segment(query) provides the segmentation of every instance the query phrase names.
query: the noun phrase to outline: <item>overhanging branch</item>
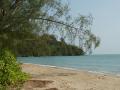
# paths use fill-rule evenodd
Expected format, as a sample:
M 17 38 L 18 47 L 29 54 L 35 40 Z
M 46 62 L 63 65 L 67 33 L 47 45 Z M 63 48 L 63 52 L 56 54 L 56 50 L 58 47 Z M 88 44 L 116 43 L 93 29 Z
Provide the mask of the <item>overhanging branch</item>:
M 30 18 L 25 17 L 28 19 L 32 19 L 36 20 L 34 19 L 38 20 L 42 20 L 51 22 L 60 24 L 74 29 L 77 30 L 80 28 L 77 28 L 66 23 L 64 23 L 60 21 L 53 20 L 45 18 L 32 18 L 28 17 Z M 13 17 L 16 18 L 23 18 L 21 17 Z

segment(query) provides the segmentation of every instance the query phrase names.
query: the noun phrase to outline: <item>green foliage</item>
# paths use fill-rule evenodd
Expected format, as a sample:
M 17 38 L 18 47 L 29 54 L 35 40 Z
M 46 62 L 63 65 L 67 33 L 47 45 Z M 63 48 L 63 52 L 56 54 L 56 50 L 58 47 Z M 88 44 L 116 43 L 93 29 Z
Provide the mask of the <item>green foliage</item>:
M 37 39 L 29 40 L 22 41 L 22 43 L 15 46 L 16 47 L 11 48 L 12 51 L 18 56 L 64 56 L 79 55 L 84 55 L 84 50 L 83 52 L 82 48 L 78 48 L 77 46 L 67 44 L 64 40 L 63 38 L 61 41 L 56 40 L 55 36 L 53 35 L 43 34 L 45 35 L 38 36 L 38 38 Z
M 0 53 L 0 90 L 4 90 L 5 88 L 5 90 L 9 88 L 13 88 L 20 87 L 27 79 L 28 75 L 25 73 L 21 71 L 21 69 L 20 64 L 18 64 L 14 55 L 10 52 L 8 51 L 10 50 L 1 50 Z
M 85 48 L 85 52 L 91 50 L 91 47 L 94 46 L 96 47 L 99 46 L 100 41 L 94 34 L 94 39 L 92 36 L 91 38 L 92 33 L 87 34 L 86 32 L 91 30 L 91 27 L 93 19 L 92 19 L 91 15 L 89 16 L 85 16 L 81 15 L 77 17 L 72 17 L 70 14 L 70 9 L 68 4 L 62 2 L 62 0 L 0 0 L 0 47 L 5 48 L 12 48 L 16 46 L 14 45 L 21 43 L 22 40 L 29 39 L 33 39 L 34 34 L 41 35 L 48 33 L 46 34 L 55 34 L 65 39 L 63 40 L 66 41 L 66 38 L 73 46 L 74 41 L 79 40 L 79 47 Z M 87 37 L 89 37 L 89 41 L 88 39 Z

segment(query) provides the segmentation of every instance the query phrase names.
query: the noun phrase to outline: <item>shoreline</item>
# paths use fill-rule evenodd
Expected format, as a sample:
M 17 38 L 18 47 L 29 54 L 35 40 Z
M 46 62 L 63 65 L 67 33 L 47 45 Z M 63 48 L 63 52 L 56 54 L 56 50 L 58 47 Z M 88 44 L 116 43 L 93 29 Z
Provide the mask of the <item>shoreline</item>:
M 120 77 L 117 76 L 101 74 L 88 72 L 89 71 L 79 70 L 72 70 L 64 68 L 64 69 L 62 68 L 50 66 L 35 64 L 25 64 L 25 62 L 22 66 L 22 70 L 25 72 L 30 74 L 31 75 L 31 79 L 30 79 L 25 83 L 23 88 L 22 90 L 54 90 L 120 90 Z
M 39 66 L 51 68 L 56 68 L 60 69 L 69 70 L 80 72 L 83 71 L 81 72 L 85 72 L 93 74 L 105 75 L 112 76 L 120 77 L 120 74 L 117 74 L 104 71 L 105 72 L 94 71 L 82 69 L 78 69 L 65 67 L 56 66 L 48 65 L 37 64 L 29 63 L 22 63 L 25 64 L 35 65 Z

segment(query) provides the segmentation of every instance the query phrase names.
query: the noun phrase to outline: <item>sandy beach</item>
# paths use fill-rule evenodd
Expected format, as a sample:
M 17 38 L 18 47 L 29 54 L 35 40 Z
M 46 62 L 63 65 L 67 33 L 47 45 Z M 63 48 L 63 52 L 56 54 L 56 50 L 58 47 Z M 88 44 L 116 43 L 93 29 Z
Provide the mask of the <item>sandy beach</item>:
M 86 71 L 80 71 L 64 69 L 55 67 L 50 67 L 37 65 L 31 64 L 23 64 L 22 67 L 23 71 L 30 74 L 31 75 L 31 79 L 27 81 L 24 85 L 22 90 L 120 90 L 120 77 L 111 75 L 107 75 L 91 73 Z

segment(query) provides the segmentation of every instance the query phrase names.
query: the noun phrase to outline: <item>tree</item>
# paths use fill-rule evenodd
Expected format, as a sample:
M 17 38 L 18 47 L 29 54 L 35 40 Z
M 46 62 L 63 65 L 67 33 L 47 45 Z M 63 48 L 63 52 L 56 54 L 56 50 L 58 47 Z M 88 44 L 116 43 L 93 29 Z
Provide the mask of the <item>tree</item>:
M 84 27 L 89 27 L 92 23 L 90 19 L 92 18 L 81 15 L 74 20 L 70 15 L 69 12 L 69 6 L 66 4 L 62 3 L 62 1 L 60 0 L 19 0 L 1 0 L 0 3 L 0 31 L 1 47 L 12 47 L 20 43 L 20 40 L 29 39 L 33 39 L 32 35 L 35 34 L 43 35 L 43 34 L 47 33 L 51 34 L 51 32 L 53 32 L 52 34 L 58 35 L 56 34 L 63 33 L 61 35 L 57 36 L 65 39 L 69 39 L 69 40 L 72 44 L 76 43 L 74 41 L 79 37 L 80 44 L 83 43 L 83 38 L 80 38 L 85 36 L 85 32 L 89 29 Z M 82 33 L 79 35 L 77 35 L 78 32 Z M 83 48 L 83 46 L 80 47 Z M 76 28 L 77 27 L 79 28 Z
M 78 33 L 76 34 L 79 41 L 79 47 L 84 49 L 85 52 L 91 54 L 92 53 L 92 49 L 93 47 L 96 48 L 99 46 L 100 42 L 100 38 L 94 35 L 91 31 L 91 26 L 93 21 L 93 17 L 91 15 L 84 17 L 86 16 L 81 15 L 79 16 L 75 19 L 75 25 L 79 27 L 79 30 L 78 28 L 76 32 Z
M 65 6 L 63 6 L 59 0 L 26 0 L 1 0 L 0 3 L 1 4 L 0 9 L 0 36 L 3 42 L 2 41 L 3 45 L 1 45 L 6 47 L 7 43 L 13 44 L 17 38 L 17 40 L 19 40 L 27 38 L 30 38 L 32 33 L 36 33 L 37 27 L 38 25 L 40 31 L 46 32 L 49 26 L 50 26 L 49 22 L 47 22 L 43 20 L 39 20 L 36 18 L 45 18 L 49 19 L 56 20 L 64 14 L 64 10 Z M 50 15 L 49 11 L 54 11 L 50 13 L 53 15 Z M 10 40 L 11 42 L 11 43 L 9 42 Z

